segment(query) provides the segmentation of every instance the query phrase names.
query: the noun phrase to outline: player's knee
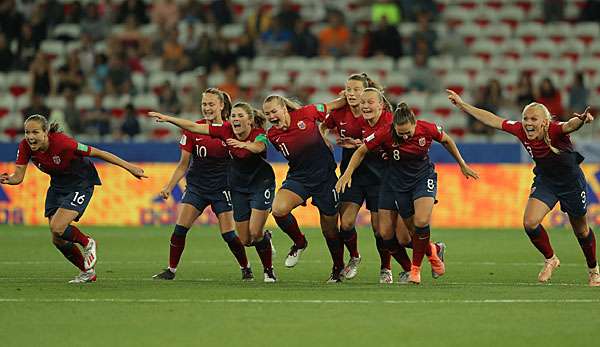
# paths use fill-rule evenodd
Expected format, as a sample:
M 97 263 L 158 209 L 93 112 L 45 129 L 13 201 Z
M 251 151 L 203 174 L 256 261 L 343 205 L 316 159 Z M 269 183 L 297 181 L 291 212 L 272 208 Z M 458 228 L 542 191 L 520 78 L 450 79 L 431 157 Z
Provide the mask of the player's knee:
M 287 206 L 279 205 L 273 205 L 271 214 L 272 212 L 273 217 L 277 218 L 281 218 L 286 216 L 287 215 L 291 212 L 289 208 Z
M 50 225 L 50 230 L 53 235 L 54 236 L 59 237 L 63 234 L 65 230 L 68 225 L 63 224 L 65 223 L 60 223 L 52 221 Z
M 425 227 L 430 224 L 430 218 L 427 216 L 419 216 L 415 215 L 414 220 L 414 226 L 418 228 L 422 228 Z
M 54 245 L 58 247 L 61 246 L 67 242 L 61 238 L 60 237 L 60 236 L 52 232 L 51 234 L 52 242 Z
M 249 235 L 245 235 L 241 234 L 240 233 L 239 238 L 241 242 L 244 246 L 248 247 L 250 246 L 252 242 L 252 237 Z
M 540 221 L 536 218 L 528 217 L 526 216 L 523 221 L 523 225 L 526 231 L 527 230 L 535 230 L 538 226 L 540 223 Z
M 352 220 L 348 218 L 342 218 L 340 225 L 340 228 L 343 230 L 349 230 L 353 229 L 355 225 L 354 220 Z

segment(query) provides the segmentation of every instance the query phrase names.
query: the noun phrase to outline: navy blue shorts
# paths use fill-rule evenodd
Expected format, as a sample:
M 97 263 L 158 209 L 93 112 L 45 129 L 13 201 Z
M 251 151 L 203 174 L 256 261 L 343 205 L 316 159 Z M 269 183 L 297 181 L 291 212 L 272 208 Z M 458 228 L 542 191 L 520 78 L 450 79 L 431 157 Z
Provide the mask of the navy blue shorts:
M 374 212 L 378 212 L 378 205 L 380 185 L 352 185 L 351 187 L 347 187 L 343 194 L 342 194 L 340 198 L 341 202 L 347 202 L 354 203 L 360 206 L 366 201 L 366 206 L 367 210 Z
M 86 209 L 92 197 L 94 189 L 94 186 L 72 191 L 60 190 L 50 186 L 47 192 L 45 203 L 45 217 L 50 217 L 54 215 L 59 208 L 76 211 L 80 214 L 74 220 L 79 221 Z
M 585 215 L 587 211 L 587 184 L 585 180 L 585 176 L 581 174 L 578 179 L 567 186 L 561 187 L 550 184 L 541 177 L 537 176 L 534 179 L 531 190 L 530 198 L 534 198 L 543 202 L 551 209 L 553 209 L 557 202 L 560 202 L 561 210 L 571 216 L 576 217 L 580 217 Z
M 228 212 L 232 210 L 231 197 L 231 192 L 228 190 L 219 191 L 208 193 L 202 193 L 192 190 L 186 189 L 182 197 L 181 203 L 189 204 L 193 206 L 202 213 L 209 204 L 216 216 L 224 212 Z
M 265 188 L 260 188 L 250 192 L 241 192 L 233 190 L 231 192 L 234 220 L 237 222 L 248 221 L 250 218 L 252 209 L 261 210 L 271 210 L 273 200 L 275 192 L 275 186 L 273 182 L 273 185 Z
M 312 204 L 317 207 L 319 211 L 325 215 L 330 216 L 337 214 L 339 205 L 339 197 L 335 187 L 337 180 L 335 173 L 332 173 L 328 179 L 319 186 L 311 189 L 306 187 L 305 185 L 300 182 L 290 179 L 286 179 L 282 184 L 281 189 L 287 189 L 297 194 L 305 201 L 310 197 L 312 197 Z
M 411 190 L 404 192 L 397 192 L 392 190 L 387 184 L 383 183 L 381 189 L 378 202 L 379 204 L 379 209 L 392 210 L 397 210 L 402 218 L 408 218 L 414 215 L 414 201 L 423 197 L 431 197 L 435 199 L 437 194 L 437 173 L 433 173 L 433 174 L 418 181 Z

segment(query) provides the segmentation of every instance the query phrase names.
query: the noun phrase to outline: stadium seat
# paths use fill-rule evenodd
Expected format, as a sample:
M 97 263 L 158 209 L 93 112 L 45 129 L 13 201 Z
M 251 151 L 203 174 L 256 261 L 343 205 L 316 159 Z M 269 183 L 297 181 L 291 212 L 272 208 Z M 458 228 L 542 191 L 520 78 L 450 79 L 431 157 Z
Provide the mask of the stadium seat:
M 115 118 L 122 118 L 125 114 L 125 107 L 129 100 L 128 96 L 120 96 L 108 95 L 103 98 L 102 106 Z
M 436 74 L 443 76 L 444 75 L 455 67 L 455 63 L 453 57 L 448 55 L 438 55 L 429 57 L 428 62 L 429 67 L 434 70 Z
M 578 40 L 567 40 L 560 45 L 557 45 L 556 48 L 560 57 L 569 59 L 574 62 L 575 62 L 581 57 L 585 54 L 585 50 L 586 50 L 585 46 L 583 42 Z
M 309 104 L 322 103 L 328 102 L 336 98 L 338 94 L 333 94 L 329 92 L 325 91 L 323 92 L 319 92 L 315 93 L 309 97 L 308 102 Z
M 314 58 L 308 59 L 307 64 L 307 69 L 314 71 L 317 71 L 322 74 L 325 74 L 336 69 L 336 62 L 334 58 L 326 57 L 322 58 Z
M 600 68 L 600 59 L 593 57 L 583 57 L 575 64 L 577 71 L 584 71 L 587 76 L 591 79 L 595 79 Z
M 362 57 L 352 56 L 344 57 L 339 59 L 338 64 L 338 69 L 348 74 L 358 73 L 364 70 L 367 64 L 368 59 Z
M 519 60 L 517 66 L 519 70 L 519 71 L 524 72 L 531 74 L 535 74 L 539 71 L 544 69 L 544 63 L 541 61 L 533 57 L 523 57 L 523 58 Z
M 483 32 L 480 26 L 476 24 L 472 23 L 465 23 L 465 24 L 457 28 L 457 32 L 462 37 L 464 41 L 467 46 L 471 46 L 478 38 L 483 36 Z
M 568 39 L 570 39 L 574 36 L 573 31 L 572 25 L 566 22 L 558 22 L 556 23 L 550 23 L 546 24 L 544 28 L 546 37 L 557 43 L 561 43 Z
M 225 81 L 225 77 L 223 73 L 224 72 L 218 71 L 212 73 L 208 75 L 208 79 L 207 82 L 209 86 L 218 86 L 224 83 Z
M 588 54 L 597 58 L 600 58 L 600 40 L 596 40 L 587 47 Z
M 146 82 L 146 73 L 135 72 L 131 74 L 131 79 L 134 87 L 137 93 L 145 93 L 147 89 Z
M 500 44 L 504 42 L 510 38 L 512 34 L 512 29 L 510 25 L 501 22 L 499 23 L 494 23 L 493 25 L 489 25 L 485 27 L 480 29 L 481 33 L 480 37 L 493 41 L 495 43 Z
M 269 88 L 278 90 L 288 92 L 290 88 L 290 78 L 289 74 L 285 71 L 274 71 L 269 74 L 266 85 Z
M 545 30 L 544 25 L 536 22 L 526 22 L 520 24 L 515 30 L 515 37 L 523 41 L 526 45 L 530 45 L 539 39 L 544 38 L 545 34 Z
M 231 24 L 227 24 L 222 27 L 221 28 L 221 34 L 223 39 L 230 40 L 235 40 L 240 37 L 244 34 L 245 29 L 243 24 L 239 23 L 233 23 Z
M 177 85 L 177 75 L 172 72 L 168 72 L 157 70 L 159 71 L 148 70 L 154 72 L 151 72 L 148 78 L 148 89 L 156 94 L 159 94 L 165 82 L 168 81 L 174 86 Z
M 76 108 L 82 112 L 85 112 L 93 108 L 94 108 L 95 103 L 94 96 L 89 94 L 82 94 L 77 97 L 75 102 Z
M 64 109 L 66 105 L 66 101 L 64 97 L 60 96 L 51 95 L 47 97 L 46 96 L 45 102 L 46 106 L 52 110 L 59 109 Z
M 383 77 L 390 72 L 394 70 L 395 63 L 393 58 L 386 56 L 375 56 L 364 60 L 358 68 L 356 72 L 365 72 L 375 74 L 371 77 L 377 77 L 375 73 L 379 75 L 379 77 Z
M 159 100 L 157 96 L 153 94 L 141 94 L 135 96 L 132 101 L 134 107 L 138 115 L 146 115 L 148 112 L 158 110 L 159 108 Z
M 251 71 L 243 71 L 238 78 L 238 83 L 240 87 L 246 90 L 252 95 L 261 82 L 260 72 L 249 70 Z
M 54 40 L 49 40 L 47 39 L 42 42 L 40 46 L 40 51 L 43 52 L 47 59 L 52 60 L 56 58 L 65 54 L 65 45 L 62 41 Z
M 464 90 L 468 87 L 471 81 L 467 73 L 455 71 L 454 72 L 450 72 L 444 77 L 443 81 L 443 85 L 444 89 L 450 89 L 454 90 L 457 94 L 462 94 Z
M 331 72 L 327 77 L 325 81 L 325 86 L 328 91 L 333 94 L 336 95 L 341 91 L 345 89 L 345 85 L 349 74 L 342 72 Z
M 516 6 L 504 6 L 497 12 L 497 16 L 500 21 L 509 25 L 514 29 L 525 19 L 525 15 L 522 9 Z
M 437 93 L 429 96 L 427 100 L 427 110 L 426 112 L 434 114 L 439 117 L 447 118 L 451 114 L 454 107 L 448 99 L 447 94 L 443 93 Z
M 289 73 L 291 77 L 295 77 L 300 71 L 306 70 L 308 65 L 307 58 L 296 56 L 286 57 L 281 59 L 281 63 L 280 68 L 285 71 Z
M 409 82 L 406 73 L 399 71 L 394 71 L 387 75 L 386 80 L 386 86 L 385 90 L 386 94 L 389 94 L 394 96 L 398 96 L 402 95 L 407 91 Z
M 64 41 L 73 40 L 79 39 L 81 30 L 81 26 L 76 24 L 63 23 L 57 25 L 54 29 L 52 33 L 52 37 L 56 39 Z
M 518 60 L 524 56 L 526 51 L 526 47 L 524 43 L 520 40 L 516 39 L 508 40 L 501 46 L 499 48 L 501 55 L 505 57 L 505 58 L 509 58 Z
M 258 56 L 253 59 L 252 64 L 252 69 L 267 74 L 280 68 L 280 60 L 272 57 Z
M 446 22 L 450 21 L 454 22 L 458 24 L 462 24 L 469 23 L 473 21 L 476 14 L 474 11 L 465 11 L 462 7 L 453 5 L 454 6 L 447 6 L 442 14 Z
M 480 71 L 484 70 L 486 64 L 479 58 L 472 56 L 467 56 L 460 58 L 457 62 L 457 66 L 458 70 L 468 73 L 471 78 L 474 78 Z
M 7 94 L 4 93 L 0 94 L 0 118 L 6 117 L 8 114 L 14 110 L 15 103 L 14 99 L 11 94 Z
M 418 118 L 426 109 L 426 101 L 427 95 L 423 93 L 408 93 L 403 95 L 399 100 L 401 102 L 405 102 L 411 109 L 415 114 Z
M 531 55 L 539 59 L 548 60 L 552 58 L 557 55 L 557 47 L 559 44 L 548 39 L 539 39 L 531 44 L 528 49 Z
M 496 73 L 500 75 L 503 75 L 516 70 L 517 66 L 517 61 L 513 59 L 508 59 L 502 56 L 495 56 L 489 63 L 488 67 Z
M 307 71 L 302 71 L 296 76 L 295 83 L 296 86 L 305 93 L 309 95 L 309 96 L 315 93 L 325 85 L 323 76 L 317 71 L 305 70 Z
M 10 141 L 15 141 L 16 139 L 21 133 L 23 126 L 23 118 L 21 114 L 14 112 L 16 113 L 9 113 L 7 116 L 0 118 L 0 132 L 3 136 L 4 139 L 8 139 Z
M 474 42 L 470 49 L 472 54 L 487 62 L 496 54 L 499 48 L 499 44 L 489 40 L 485 39 L 481 39 Z
M 24 94 L 29 90 L 30 78 L 28 72 L 16 71 L 12 71 L 7 73 L 6 77 L 10 92 L 13 96 L 18 97 Z
M 574 36 L 580 40 L 586 45 L 588 45 L 599 38 L 600 34 L 600 24 L 592 22 L 582 22 L 574 25 L 573 32 Z

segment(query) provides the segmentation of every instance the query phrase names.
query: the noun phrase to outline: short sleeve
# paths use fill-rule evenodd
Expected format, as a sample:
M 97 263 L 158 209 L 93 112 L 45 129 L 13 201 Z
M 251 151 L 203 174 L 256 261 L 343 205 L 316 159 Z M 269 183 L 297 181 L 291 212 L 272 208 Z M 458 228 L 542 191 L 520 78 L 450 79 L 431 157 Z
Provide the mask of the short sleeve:
M 191 132 L 185 131 L 184 131 L 181 138 L 179 143 L 180 149 L 190 153 L 193 153 L 193 138 L 190 133 Z
M 522 123 L 518 121 L 508 120 L 504 120 L 502 123 L 502 130 L 515 136 L 519 137 L 522 131 Z
M 438 142 L 441 142 L 443 135 L 443 130 L 442 126 L 439 125 L 434 123 L 430 123 L 427 128 L 430 136 L 434 140 Z
M 26 140 L 24 140 L 20 142 L 17 152 L 16 165 L 27 165 L 30 159 L 31 155 L 31 150 L 29 146 L 26 142 Z
M 373 151 L 379 147 L 385 140 L 385 139 L 389 134 L 389 130 L 385 129 L 381 129 L 365 138 L 364 141 L 365 144 L 369 150 L 369 151 Z
M 337 127 L 336 121 L 335 120 L 336 116 L 336 112 L 334 111 L 333 111 L 326 115 L 326 116 L 323 122 L 323 123 L 328 129 L 332 129 Z
M 254 142 L 261 142 L 268 146 L 268 142 L 269 142 L 265 133 L 263 129 L 262 131 L 261 129 L 254 139 Z
M 54 139 L 60 142 L 59 143 L 62 148 L 66 148 L 67 150 L 72 152 L 76 155 L 81 156 L 89 156 L 91 152 L 91 147 L 87 145 L 78 142 L 74 139 L 68 136 L 63 134 L 63 135 Z
M 548 130 L 550 138 L 551 139 L 560 138 L 558 137 L 564 136 L 564 130 L 563 132 L 562 122 L 552 121 L 551 121 L 549 125 L 549 129 Z
M 299 111 L 301 112 L 305 115 L 310 117 L 316 120 L 321 122 L 325 121 L 325 119 L 327 115 L 327 108 L 325 104 L 313 104 L 302 107 Z
M 232 132 L 231 124 L 229 123 L 222 123 L 220 124 L 213 124 L 209 125 L 209 135 L 212 137 L 219 138 L 223 140 L 225 140 L 232 137 L 233 133 Z

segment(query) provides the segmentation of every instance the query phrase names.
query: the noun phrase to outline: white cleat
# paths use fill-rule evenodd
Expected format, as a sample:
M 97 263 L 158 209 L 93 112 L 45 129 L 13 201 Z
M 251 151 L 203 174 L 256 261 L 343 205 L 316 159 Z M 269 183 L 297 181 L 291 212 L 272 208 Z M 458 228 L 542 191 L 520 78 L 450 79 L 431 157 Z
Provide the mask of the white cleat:
M 77 276 L 74 279 L 69 281 L 68 283 L 76 284 L 81 283 L 88 283 L 95 282 L 97 278 L 96 274 L 94 269 L 91 269 L 84 272 L 83 271 Z
M 404 271 L 400 273 L 399 274 L 398 283 L 401 284 L 407 284 L 409 283 L 409 279 L 410 273 L 405 271 Z
M 303 248 L 297 248 L 296 245 L 293 245 L 290 250 L 285 260 L 285 266 L 290 268 L 296 266 L 302 254 L 306 249 L 308 245 L 308 242 L 306 242 L 306 246 Z
M 96 243 L 94 239 L 90 238 L 87 246 L 83 248 L 84 265 L 87 270 L 93 269 L 97 261 L 96 248 Z
M 595 268 L 588 269 L 589 277 L 589 286 L 594 287 L 600 287 L 600 271 L 598 266 L 597 264 Z
M 379 281 L 380 284 L 392 284 L 393 282 L 393 275 L 391 270 L 389 269 L 384 268 L 380 270 Z
M 343 275 L 345 279 L 351 279 L 355 277 L 357 275 L 358 271 L 358 267 L 361 261 L 361 257 L 357 257 L 352 257 L 344 269 L 343 268 L 342 275 Z
M 275 283 L 277 280 L 273 268 L 269 268 L 271 269 L 265 269 L 264 272 L 264 283 Z
M 539 282 L 544 283 L 549 281 L 550 280 L 554 270 L 558 268 L 560 265 L 560 261 L 556 255 L 553 255 L 553 257 L 544 261 L 544 265 L 538 276 L 538 278 Z

